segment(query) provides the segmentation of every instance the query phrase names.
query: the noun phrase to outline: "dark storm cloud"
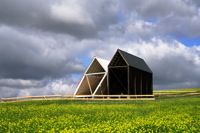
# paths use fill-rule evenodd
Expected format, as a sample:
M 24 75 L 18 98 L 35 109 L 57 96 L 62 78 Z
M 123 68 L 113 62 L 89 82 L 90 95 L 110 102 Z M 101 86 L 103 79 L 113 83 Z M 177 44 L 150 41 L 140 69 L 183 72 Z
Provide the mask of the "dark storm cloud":
M 200 22 L 200 14 L 199 9 L 196 3 L 198 4 L 199 3 L 195 1 L 175 0 L 162 1 L 158 0 L 149 0 L 145 2 L 141 1 L 129 1 L 124 3 L 124 8 L 127 13 L 127 15 L 131 13 L 131 12 L 135 12 L 146 21 L 149 21 L 155 24 L 154 28 L 158 35 L 161 35 L 166 36 L 170 35 L 177 38 L 190 37 L 200 37 L 200 29 L 198 25 Z
M 75 72 L 82 72 L 83 68 L 80 61 L 76 60 L 76 58 L 72 56 L 75 55 L 65 45 L 61 46 L 56 42 L 52 42 L 52 40 L 48 41 L 48 38 L 28 35 L 23 34 L 8 27 L 0 27 L 0 67 L 1 65 L 0 73 L 0 77 L 3 78 L 26 79 L 42 79 L 46 77 L 50 77 L 54 78 L 62 76 Z
M 19 27 L 28 28 L 46 31 L 47 32 L 51 32 L 63 34 L 68 34 L 78 38 L 91 38 L 97 36 L 98 31 L 107 29 L 110 23 L 117 23 L 117 12 L 118 14 L 117 5 L 112 1 L 94 1 L 80 1 L 82 2 L 74 1 L 56 1 L 52 0 L 48 1 L 38 0 L 31 1 L 21 0 L 19 1 L 14 0 L 10 1 L 0 1 L 0 23 Z
M 172 14 L 176 15 L 177 16 L 190 16 L 195 14 L 196 12 L 196 8 L 188 2 L 183 0 L 170 0 L 166 1 L 156 0 L 149 0 L 145 2 L 141 1 L 132 1 L 130 0 L 130 1 L 123 3 L 125 9 L 129 14 L 130 12 L 135 10 L 140 16 L 146 19 L 161 19 L 166 17 Z
M 19 27 L 36 29 L 39 30 L 43 30 L 48 32 L 63 33 L 69 34 L 78 37 L 90 37 L 94 35 L 94 27 L 91 27 L 87 24 L 66 23 L 54 20 L 51 16 L 51 6 L 54 2 L 53 0 L 47 1 L 39 0 L 31 1 L 21 0 L 19 1 L 13 0 L 11 1 L 0 1 L 0 21 L 2 24 L 11 25 Z
M 119 14 L 118 14 L 120 9 L 119 8 L 119 2 L 115 0 L 109 0 L 94 1 L 88 0 L 83 3 L 84 7 L 90 14 L 94 20 L 96 25 L 97 25 L 99 30 L 103 29 L 103 30 L 107 29 L 110 25 L 115 24 L 117 24 L 119 20 Z
M 19 1 L 15 0 L 11 0 L 9 1 L 0 1 L 0 22 L 5 24 L 21 26 L 26 27 L 30 27 L 34 25 L 38 24 L 42 21 L 45 21 L 41 19 L 47 19 L 48 10 L 47 5 L 49 4 L 47 1 L 46 5 L 44 1 L 35 0 L 37 1 L 29 1 L 23 0 Z
M 0 96 L 0 98 L 7 97 L 16 97 L 18 95 L 19 91 L 18 89 L 5 87 L 0 87 L 0 93 L 1 91 Z
M 190 2 L 195 5 L 195 6 L 200 7 L 200 1 L 198 0 L 190 0 L 192 1 L 188 1 Z
M 181 38 L 187 37 L 188 38 L 196 38 L 200 37 L 200 27 L 198 26 L 200 22 L 200 16 L 187 17 L 171 16 L 159 22 L 157 28 L 161 34 L 167 35 L 166 34 L 176 37 Z

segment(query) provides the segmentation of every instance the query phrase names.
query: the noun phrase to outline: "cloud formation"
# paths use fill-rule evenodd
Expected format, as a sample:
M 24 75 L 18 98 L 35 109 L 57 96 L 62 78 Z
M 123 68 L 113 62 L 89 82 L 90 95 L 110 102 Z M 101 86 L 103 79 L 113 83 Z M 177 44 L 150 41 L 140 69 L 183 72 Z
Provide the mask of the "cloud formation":
M 86 68 L 84 58 L 91 59 L 95 56 L 107 59 L 110 59 L 118 48 L 126 51 L 143 58 L 154 72 L 154 89 L 192 88 L 199 88 L 200 70 L 200 42 L 197 41 L 200 36 L 200 4 L 198 0 L 170 0 L 165 2 L 158 0 L 151 0 L 144 2 L 133 0 L 108 0 L 94 1 L 84 0 L 80 1 L 76 0 L 63 0 L 59 1 L 51 0 L 46 1 L 40 0 L 33 0 L 29 1 L 23 0 L 12 0 L 10 1 L 0 1 L 0 97 L 58 94 L 72 94 L 81 77 L 74 77 L 74 74 L 82 75 Z M 183 39 L 188 40 L 197 40 L 194 45 L 187 46 L 179 41 Z

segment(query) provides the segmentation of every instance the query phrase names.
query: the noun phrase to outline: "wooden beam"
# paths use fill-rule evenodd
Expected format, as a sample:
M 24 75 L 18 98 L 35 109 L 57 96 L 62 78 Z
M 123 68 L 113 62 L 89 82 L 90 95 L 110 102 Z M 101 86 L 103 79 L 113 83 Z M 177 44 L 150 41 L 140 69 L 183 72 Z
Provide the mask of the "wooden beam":
M 85 78 L 85 75 L 84 75 L 78 85 L 74 93 L 75 96 L 77 94 L 80 87 Z
M 88 76 L 86 74 L 86 77 L 89 87 L 91 95 L 92 95 L 92 90 L 89 80 Z
M 151 92 L 153 95 L 153 74 L 151 74 Z
M 108 95 L 110 94 L 110 86 L 109 81 L 110 81 L 109 77 L 109 73 L 110 73 L 108 68 L 107 81 L 107 83 Z
M 130 67 L 127 67 L 127 85 L 128 91 L 128 95 L 130 95 L 130 75 L 129 77 L 130 71 Z
M 84 75 L 99 75 L 107 73 L 105 72 L 100 72 L 98 73 L 89 73 Z
M 99 88 L 101 88 L 101 85 L 107 75 L 105 74 L 100 81 L 98 85 L 95 89 L 94 93 L 91 95 L 95 95 Z
M 136 96 L 136 73 L 134 69 L 134 92 Z
M 129 67 L 127 66 L 109 66 L 109 68 L 116 68 L 125 67 Z
M 140 81 L 140 94 L 142 94 L 142 73 L 140 73 L 140 78 L 141 76 Z
M 118 52 L 121 56 L 127 65 L 130 65 L 128 63 L 120 52 L 117 50 Z
M 146 79 L 145 77 L 146 83 L 146 94 L 148 94 L 148 78 L 149 76 L 146 72 L 145 75 Z

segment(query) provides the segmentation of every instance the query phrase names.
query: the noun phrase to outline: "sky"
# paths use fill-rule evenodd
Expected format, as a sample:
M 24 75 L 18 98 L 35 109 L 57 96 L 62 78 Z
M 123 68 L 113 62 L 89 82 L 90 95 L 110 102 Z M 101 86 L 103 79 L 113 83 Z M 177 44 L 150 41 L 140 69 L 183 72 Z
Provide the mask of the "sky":
M 73 94 L 85 70 L 95 56 L 105 59 L 110 60 L 118 48 L 144 59 L 153 72 L 153 84 L 154 90 L 192 88 L 200 88 L 200 0 L 148 0 L 145 1 L 137 0 L 58 0 L 0 0 L 0 97 L 14 97 L 44 95 L 50 95 Z

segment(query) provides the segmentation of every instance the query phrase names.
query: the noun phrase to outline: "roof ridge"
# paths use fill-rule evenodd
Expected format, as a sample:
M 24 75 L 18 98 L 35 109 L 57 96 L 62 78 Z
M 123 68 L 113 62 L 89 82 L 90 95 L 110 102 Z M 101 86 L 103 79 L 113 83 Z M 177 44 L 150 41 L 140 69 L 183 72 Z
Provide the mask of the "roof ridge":
M 124 51 L 120 49 L 118 49 L 118 50 L 127 54 L 131 56 L 133 56 L 142 60 L 143 60 L 143 59 L 139 57 L 129 53 Z
M 149 67 L 144 60 L 144 59 L 141 58 L 126 52 L 122 50 L 118 49 L 117 51 L 122 55 L 129 65 L 138 69 L 152 73 L 151 69 Z
M 93 58 L 100 59 L 104 60 L 109 61 L 109 60 L 99 57 L 96 56 Z

